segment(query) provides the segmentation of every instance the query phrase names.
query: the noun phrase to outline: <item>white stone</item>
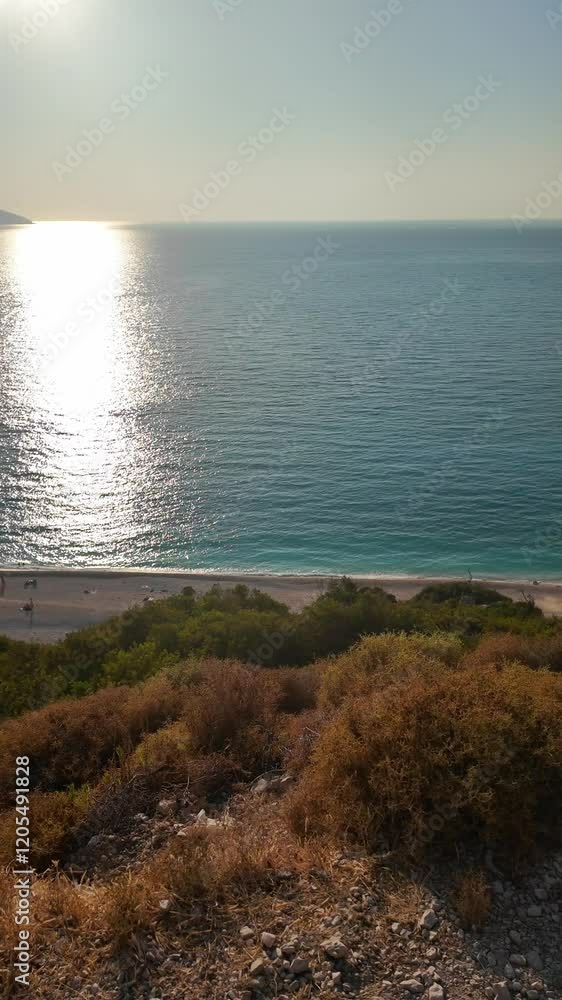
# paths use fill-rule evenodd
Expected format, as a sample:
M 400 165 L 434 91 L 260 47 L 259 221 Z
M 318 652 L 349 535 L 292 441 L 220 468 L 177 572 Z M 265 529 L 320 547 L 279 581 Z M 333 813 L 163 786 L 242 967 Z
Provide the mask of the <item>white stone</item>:
M 443 987 L 436 983 L 430 987 L 428 995 L 430 1000 L 444 1000 L 445 995 Z
M 349 953 L 348 949 L 341 940 L 335 937 L 333 937 L 322 942 L 322 947 L 327 955 L 335 960 L 346 959 Z
M 425 988 L 422 983 L 415 979 L 408 979 L 410 980 L 405 980 L 400 983 L 401 988 L 402 988 L 413 994 L 420 995 L 425 992 Z
M 170 816 L 175 810 L 175 800 L 168 800 L 162 799 L 158 804 L 156 811 L 158 815 L 163 816 Z
M 431 930 L 437 925 L 438 921 L 438 917 L 433 909 L 427 909 L 424 913 L 420 919 L 419 924 L 420 928 Z

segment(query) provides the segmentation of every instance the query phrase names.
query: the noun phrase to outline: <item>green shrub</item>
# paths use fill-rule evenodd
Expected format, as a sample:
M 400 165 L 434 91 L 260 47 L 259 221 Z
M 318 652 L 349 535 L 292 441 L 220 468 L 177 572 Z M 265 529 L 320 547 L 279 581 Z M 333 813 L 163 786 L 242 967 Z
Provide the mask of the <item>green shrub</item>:
M 416 603 L 431 603 L 438 604 L 450 601 L 478 605 L 488 605 L 496 603 L 513 603 L 510 598 L 506 597 L 497 591 L 475 582 L 457 581 L 447 581 L 426 586 L 412 599 Z
M 132 685 L 137 684 L 158 672 L 171 666 L 178 661 L 178 654 L 163 651 L 157 648 L 155 643 L 149 641 L 126 650 L 119 650 L 110 654 L 104 661 L 103 673 L 104 683 L 108 685 Z

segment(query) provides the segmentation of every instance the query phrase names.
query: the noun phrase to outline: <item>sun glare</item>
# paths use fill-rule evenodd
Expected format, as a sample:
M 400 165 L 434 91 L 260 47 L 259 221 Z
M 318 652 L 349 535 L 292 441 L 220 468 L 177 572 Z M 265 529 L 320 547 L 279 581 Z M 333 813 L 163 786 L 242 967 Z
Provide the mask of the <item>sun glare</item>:
M 95 408 L 114 375 L 117 292 L 119 287 L 121 263 L 119 243 L 111 229 L 98 224 L 84 223 L 42 223 L 19 231 L 16 259 L 17 277 L 26 305 L 24 334 L 41 396 L 46 397 L 60 409 L 82 410 Z
M 20 289 L 16 320 L 6 345 L 13 369 L 24 373 L 21 404 L 26 410 L 41 415 L 45 431 L 37 442 L 37 465 L 50 461 L 61 492 L 60 525 L 70 516 L 75 528 L 101 520 L 103 498 L 135 458 L 124 440 L 116 440 L 114 413 L 128 405 L 133 367 L 129 358 L 130 347 L 120 312 L 120 300 L 123 260 L 119 233 L 104 225 L 91 223 L 41 223 L 15 231 L 16 249 L 13 259 L 15 286 Z

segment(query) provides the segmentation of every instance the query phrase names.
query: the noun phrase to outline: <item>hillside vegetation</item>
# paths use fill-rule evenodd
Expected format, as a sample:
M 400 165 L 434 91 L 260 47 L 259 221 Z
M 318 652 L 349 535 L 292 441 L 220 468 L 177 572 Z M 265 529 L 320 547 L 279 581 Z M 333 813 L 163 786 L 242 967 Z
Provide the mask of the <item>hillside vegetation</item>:
M 545 639 L 551 667 L 562 667 L 562 643 L 559 622 L 546 618 L 532 603 L 512 601 L 477 584 L 461 583 L 427 587 L 413 601 L 399 602 L 377 586 L 360 588 L 344 577 L 300 613 L 291 613 L 287 607 L 265 594 L 241 585 L 227 591 L 216 586 L 200 597 L 187 587 L 180 596 L 147 603 L 101 625 L 70 633 L 64 641 L 50 646 L 17 642 L 0 636 L 0 718 L 8 718 L 66 696 L 80 697 L 104 687 L 119 684 L 135 684 L 190 657 L 233 658 L 265 667 L 300 666 L 347 649 L 363 635 L 388 631 L 453 632 L 465 643 L 473 644 L 480 635 L 498 632 Z
M 197 597 L 191 592 L 132 611 L 105 626 L 72 635 L 57 646 L 40 648 L 3 642 L 2 676 L 5 720 L 0 727 L 0 865 L 7 869 L 14 859 L 14 758 L 25 753 L 31 758 L 33 862 L 41 874 L 36 888 L 38 964 L 32 996 L 53 996 L 42 977 L 53 941 L 69 939 L 64 981 L 87 966 L 102 985 L 99 996 L 147 996 L 148 953 L 213 948 L 251 906 L 292 905 L 287 879 L 299 878 L 308 893 L 319 868 L 331 872 L 321 892 L 332 891 L 338 880 L 336 861 L 347 850 L 394 865 L 420 865 L 432 858 L 480 857 L 488 851 L 510 871 L 559 842 L 562 791 L 562 641 L 559 625 L 529 605 L 455 588 L 453 597 L 433 589 L 402 605 L 376 589 L 362 591 L 344 579 L 300 614 L 293 614 L 267 596 L 241 587 Z M 484 922 L 490 905 L 486 879 L 471 872 L 462 886 L 460 909 Z M 249 987 L 245 970 L 232 997 L 272 995 L 265 971 L 256 973 Z M 27 687 L 28 703 L 39 705 L 54 693 L 67 696 L 29 711 L 16 697 L 10 667 Z M 313 980 L 305 970 L 285 975 L 279 964 L 280 981 L 307 989 Z M 0 922 L 0 955 L 8 958 L 13 928 L 7 918 Z M 116 975 L 129 985 L 117 994 L 108 989 Z M 225 996 L 209 984 L 197 996 Z M 9 971 L 5 971 L 5 994 L 11 991 Z

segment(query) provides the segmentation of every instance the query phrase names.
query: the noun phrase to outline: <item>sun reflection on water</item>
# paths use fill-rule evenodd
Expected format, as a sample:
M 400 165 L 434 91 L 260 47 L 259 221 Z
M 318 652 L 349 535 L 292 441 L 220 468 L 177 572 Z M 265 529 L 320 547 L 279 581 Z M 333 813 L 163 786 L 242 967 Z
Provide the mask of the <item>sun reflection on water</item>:
M 115 232 L 98 224 L 55 224 L 37 224 L 18 232 L 15 259 L 17 277 L 26 306 L 23 329 L 18 332 L 24 336 L 36 376 L 37 404 L 46 403 L 64 415 L 95 410 L 104 402 L 108 405 L 119 348 L 116 305 L 121 276 L 121 248 Z
M 87 535 L 92 552 L 112 531 L 111 505 L 106 500 L 135 464 L 134 446 L 125 434 L 121 416 L 135 399 L 135 380 L 138 376 L 138 349 L 129 339 L 120 304 L 125 258 L 120 230 L 93 223 L 46 223 L 23 228 L 17 232 L 12 275 L 20 296 L 15 322 L 8 332 L 8 369 L 20 371 L 19 398 L 16 402 L 27 414 L 30 422 L 28 443 L 35 455 L 35 473 L 47 474 L 52 486 L 40 516 L 48 529 L 68 533 L 83 544 Z M 34 427 L 41 425 L 40 435 L 34 437 Z M 35 519 L 37 512 L 28 512 Z

